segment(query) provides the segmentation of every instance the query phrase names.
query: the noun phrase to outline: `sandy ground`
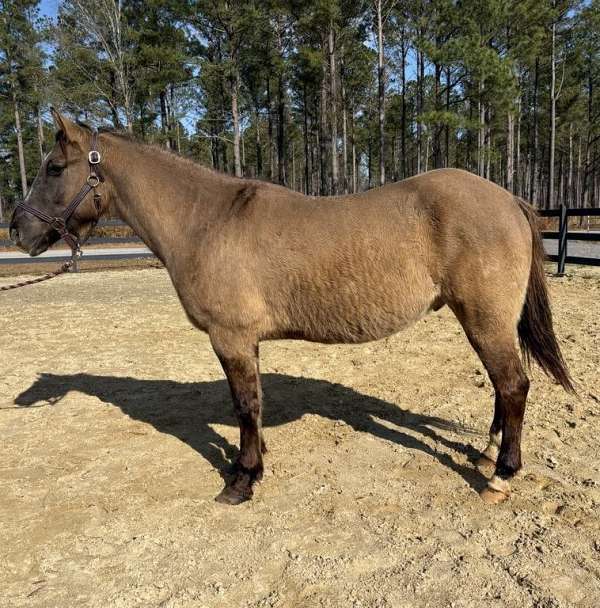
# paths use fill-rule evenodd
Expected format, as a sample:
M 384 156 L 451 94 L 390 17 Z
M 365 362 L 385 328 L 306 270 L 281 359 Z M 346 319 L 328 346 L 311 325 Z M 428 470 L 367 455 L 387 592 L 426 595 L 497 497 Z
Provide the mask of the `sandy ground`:
M 253 502 L 231 508 L 215 502 L 238 442 L 227 387 L 205 336 L 189 327 L 164 270 L 146 269 L 72 275 L 0 295 L 0 351 L 3 370 L 0 395 L 0 606 L 5 607 L 426 607 L 597 607 L 600 600 L 600 271 L 587 269 L 550 281 L 561 342 L 580 391 L 580 399 L 569 396 L 535 370 L 523 442 L 525 466 L 510 502 L 494 508 L 483 504 L 476 493 L 486 481 L 470 462 L 484 444 L 492 412 L 492 389 L 453 316 L 444 309 L 396 337 L 362 346 L 321 346 L 293 341 L 262 345 L 265 397 L 265 434 L 269 447 L 266 474 Z
M 82 258 L 79 262 L 79 267 L 82 272 L 95 272 L 109 270 L 115 270 L 141 268 L 157 268 L 163 265 L 155 258 L 138 258 L 93 260 Z M 0 264 L 0 279 L 3 277 L 14 277 L 11 281 L 7 280 L 2 282 L 2 284 L 9 284 L 20 280 L 25 274 L 29 278 L 37 277 L 57 270 L 63 263 L 63 261 L 57 260 L 47 260 L 30 263 L 22 262 L 15 264 Z

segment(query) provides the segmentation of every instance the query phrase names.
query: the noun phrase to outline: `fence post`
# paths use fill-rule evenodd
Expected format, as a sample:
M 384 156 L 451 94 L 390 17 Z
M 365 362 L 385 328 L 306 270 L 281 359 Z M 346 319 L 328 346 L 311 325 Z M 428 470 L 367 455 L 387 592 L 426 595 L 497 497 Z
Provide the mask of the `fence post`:
M 567 253 L 568 233 L 568 209 L 565 204 L 561 204 L 560 209 L 559 231 L 558 252 L 558 261 L 557 276 L 564 276 Z

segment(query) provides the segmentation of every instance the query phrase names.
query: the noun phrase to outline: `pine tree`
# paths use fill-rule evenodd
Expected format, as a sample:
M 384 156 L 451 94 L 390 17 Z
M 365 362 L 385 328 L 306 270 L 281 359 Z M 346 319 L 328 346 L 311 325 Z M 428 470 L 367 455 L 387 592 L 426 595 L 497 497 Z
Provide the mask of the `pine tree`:
M 39 162 L 39 153 L 31 143 L 36 141 L 30 119 L 38 107 L 41 92 L 35 88 L 40 82 L 43 56 L 39 46 L 40 38 L 37 3 L 30 0 L 7 0 L 0 4 L 0 98 L 2 102 L 0 117 L 0 142 L 3 149 L 2 160 L 4 167 L 0 192 L 4 191 L 7 201 L 12 202 L 18 197 L 15 185 L 18 179 L 22 196 L 26 195 L 28 188 L 28 168 L 32 175 L 37 168 L 36 155 Z

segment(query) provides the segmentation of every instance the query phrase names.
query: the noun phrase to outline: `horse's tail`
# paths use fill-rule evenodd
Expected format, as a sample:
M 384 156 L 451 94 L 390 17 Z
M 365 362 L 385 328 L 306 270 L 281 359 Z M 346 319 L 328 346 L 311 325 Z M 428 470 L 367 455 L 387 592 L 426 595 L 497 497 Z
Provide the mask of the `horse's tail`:
M 546 374 L 554 378 L 567 392 L 576 393 L 559 345 L 553 327 L 552 315 L 546 281 L 544 266 L 545 255 L 542 238 L 538 226 L 538 217 L 533 207 L 524 201 L 517 198 L 518 203 L 530 226 L 532 237 L 532 262 L 526 296 L 518 327 L 519 342 L 526 362 L 529 363 L 532 357 L 537 362 Z

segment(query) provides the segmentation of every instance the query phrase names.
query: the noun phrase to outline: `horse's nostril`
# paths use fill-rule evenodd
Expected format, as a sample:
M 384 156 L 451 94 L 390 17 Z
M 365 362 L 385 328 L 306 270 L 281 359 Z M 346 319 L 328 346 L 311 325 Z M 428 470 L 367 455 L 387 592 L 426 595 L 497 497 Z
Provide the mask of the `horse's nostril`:
M 14 243 L 19 243 L 20 239 L 19 238 L 19 233 L 17 228 L 11 227 L 9 232 L 10 238 Z

